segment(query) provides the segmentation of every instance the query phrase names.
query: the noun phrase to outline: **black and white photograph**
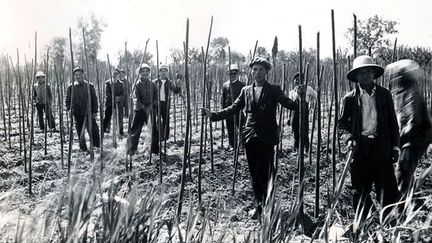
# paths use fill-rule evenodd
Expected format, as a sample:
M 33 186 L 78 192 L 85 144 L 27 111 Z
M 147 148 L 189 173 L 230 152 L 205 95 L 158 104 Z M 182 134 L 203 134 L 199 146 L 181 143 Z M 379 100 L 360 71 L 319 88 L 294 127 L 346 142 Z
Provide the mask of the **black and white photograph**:
M 68 242 L 229 243 L 344 242 L 432 242 L 432 124 L 432 2 L 428 0 L 341 0 L 303 1 L 269 0 L 0 0 L 0 183 L 0 242 Z

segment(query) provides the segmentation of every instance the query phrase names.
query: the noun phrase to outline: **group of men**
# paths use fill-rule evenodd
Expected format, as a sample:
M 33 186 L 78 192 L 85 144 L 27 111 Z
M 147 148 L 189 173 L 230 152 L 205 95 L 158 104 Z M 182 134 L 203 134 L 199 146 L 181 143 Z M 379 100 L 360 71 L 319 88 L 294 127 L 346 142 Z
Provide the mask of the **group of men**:
M 373 81 L 384 74 L 384 68 L 375 64 L 370 56 L 359 56 L 354 60 L 353 67 L 347 74 L 347 78 L 358 85 L 343 98 L 342 111 L 338 121 L 340 135 L 354 154 L 350 162 L 353 193 L 353 208 L 359 218 L 365 219 L 372 210 L 371 190 L 374 185 L 378 200 L 385 206 L 395 203 L 413 192 L 414 175 L 418 162 L 432 141 L 432 127 L 424 100 L 417 88 L 419 66 L 411 60 L 402 60 L 387 66 L 391 92 Z M 278 103 L 292 111 L 292 122 L 296 149 L 299 143 L 299 97 L 303 97 L 307 104 L 316 97 L 316 92 L 310 87 L 298 83 L 300 73 L 294 76 L 295 87 L 290 93 L 290 98 L 284 95 L 279 86 L 267 83 L 266 77 L 272 64 L 264 58 L 256 58 L 250 64 L 253 80 L 251 85 L 245 86 L 237 83 L 235 68 L 230 70 L 230 82 L 225 83 L 223 97 L 235 97 L 226 104 L 224 98 L 222 109 L 214 112 L 202 107 L 202 112 L 213 121 L 227 119 L 227 128 L 231 130 L 229 123 L 238 116 L 240 111 L 245 114 L 245 122 L 241 130 L 241 138 L 245 148 L 253 189 L 257 204 L 253 218 L 258 218 L 267 200 L 275 174 L 274 165 L 274 146 L 279 143 L 278 127 L 276 120 L 276 107 Z M 303 143 L 308 148 L 308 133 L 306 128 Z M 308 114 L 308 105 L 304 111 Z M 395 174 L 394 166 L 395 162 L 397 170 Z M 399 159 L 400 149 L 403 153 Z M 396 98 L 396 105 L 392 102 Z M 237 92 L 238 96 L 232 96 Z
M 154 153 L 159 153 L 159 139 L 164 139 L 169 137 L 169 120 L 170 92 L 179 93 L 181 89 L 168 78 L 168 66 L 162 64 L 159 69 L 159 78 L 152 81 L 150 79 L 151 69 L 148 64 L 142 64 L 137 71 L 139 78 L 137 82 L 134 86 L 130 85 L 127 79 L 125 70 L 116 68 L 112 71 L 111 76 L 105 83 L 105 108 L 104 117 L 102 123 L 102 131 L 109 134 L 113 111 L 116 111 L 116 121 L 118 132 L 120 136 L 124 136 L 124 130 L 123 119 L 129 115 L 128 101 L 131 95 L 131 91 L 134 92 L 134 108 L 133 119 L 127 139 L 127 152 L 131 155 L 136 152 L 140 135 L 143 125 L 148 123 L 150 117 L 152 117 L 152 146 L 151 151 Z M 85 136 L 86 129 L 94 147 L 100 147 L 100 138 L 99 129 L 96 119 L 99 104 L 94 85 L 90 82 L 84 79 L 84 70 L 80 67 L 73 68 L 73 80 L 67 88 L 65 100 L 66 109 L 72 113 L 74 119 L 79 141 L 79 146 L 81 151 L 88 151 Z M 51 111 L 52 97 L 50 85 L 46 81 L 46 75 L 41 71 L 37 71 L 36 76 L 37 83 L 33 87 L 33 99 L 38 112 L 39 122 L 39 126 L 41 130 L 46 129 L 44 122 L 46 119 L 51 130 L 56 131 L 54 118 Z M 158 126 L 157 115 L 159 107 L 162 127 L 160 136 L 158 136 Z
M 372 209 L 371 189 L 374 184 L 378 200 L 385 206 L 395 203 L 402 197 L 412 192 L 413 176 L 419 160 L 425 152 L 432 139 L 432 125 L 427 114 L 426 103 L 417 88 L 419 66 L 411 60 L 403 60 L 387 66 L 387 70 L 391 92 L 373 81 L 384 74 L 384 68 L 375 64 L 370 56 L 359 56 L 354 60 L 353 67 L 347 74 L 347 79 L 356 84 L 354 89 L 345 95 L 342 104 L 341 115 L 338 120 L 340 136 L 353 153 L 351 164 L 351 180 L 353 191 L 353 208 L 360 217 L 365 218 Z M 201 112 L 213 121 L 226 120 L 230 148 L 236 148 L 236 130 L 240 133 L 240 140 L 244 146 L 250 172 L 252 187 L 257 203 L 253 218 L 259 217 L 268 198 L 268 193 L 275 175 L 274 154 L 274 146 L 279 143 L 280 136 L 276 119 L 276 112 L 278 104 L 293 111 L 291 122 L 294 134 L 294 147 L 297 148 L 299 143 L 299 98 L 303 97 L 307 103 L 312 103 L 317 94 L 310 86 L 300 85 L 299 80 L 305 78 L 300 74 L 296 74 L 293 79 L 295 86 L 288 98 L 278 85 L 270 84 L 266 79 L 272 66 L 268 59 L 257 57 L 250 64 L 253 83 L 247 86 L 239 80 L 239 69 L 237 65 L 231 65 L 228 71 L 229 79 L 222 87 L 222 110 L 212 112 L 204 107 Z M 128 115 L 128 105 L 129 94 L 133 94 L 134 99 L 133 116 L 127 139 L 127 152 L 130 156 L 136 153 L 142 129 L 145 124 L 151 123 L 151 153 L 159 153 L 159 141 L 169 139 L 170 96 L 171 92 L 180 93 L 180 86 L 168 79 L 168 66 L 160 65 L 158 79 L 151 80 L 151 67 L 147 64 L 142 64 L 137 70 L 138 79 L 135 85 L 129 86 L 125 78 L 126 74 L 123 69 L 114 69 L 111 79 L 106 81 L 105 115 L 102 130 L 107 133 L 114 106 L 117 111 L 120 136 L 123 134 L 123 117 Z M 99 132 L 95 117 L 98 110 L 97 96 L 93 84 L 83 79 L 84 70 L 80 67 L 73 69 L 74 81 L 67 87 L 66 108 L 73 114 L 80 143 L 80 150 L 87 150 L 83 131 L 86 126 L 95 148 L 100 146 Z M 36 74 L 38 82 L 34 88 L 35 99 L 38 110 L 40 127 L 44 128 L 42 113 L 45 109 L 47 119 L 51 128 L 56 127 L 49 106 L 52 98 L 49 86 L 45 83 L 43 71 Z M 307 129 L 302 141 L 308 149 Z M 396 174 L 393 166 L 398 161 Z

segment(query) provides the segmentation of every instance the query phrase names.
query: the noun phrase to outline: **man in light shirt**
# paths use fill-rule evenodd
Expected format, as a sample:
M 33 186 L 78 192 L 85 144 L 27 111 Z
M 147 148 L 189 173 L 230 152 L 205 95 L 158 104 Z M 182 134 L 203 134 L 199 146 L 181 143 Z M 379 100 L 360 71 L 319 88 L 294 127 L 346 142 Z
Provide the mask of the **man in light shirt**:
M 306 150 L 309 150 L 309 141 L 308 137 L 309 129 L 309 106 L 316 100 L 317 96 L 317 92 L 311 87 L 307 85 L 306 90 L 305 99 L 306 103 L 305 110 L 302 112 L 306 113 L 305 118 L 305 130 L 302 135 L 303 139 L 303 143 Z M 299 142 L 300 132 L 299 134 L 300 121 L 299 110 L 294 110 L 291 114 L 291 120 L 290 120 L 294 137 L 294 151 L 297 153 L 299 146 Z M 300 99 L 297 91 L 300 83 L 300 77 L 299 73 L 296 73 L 293 78 L 293 81 L 295 86 L 293 90 L 289 92 L 289 97 L 298 104 Z
M 366 218 L 372 208 L 372 201 L 370 193 L 374 184 L 377 197 L 377 201 L 383 203 L 383 207 L 398 201 L 400 194 L 398 190 L 394 171 L 393 164 L 397 162 L 399 154 L 399 129 L 390 91 L 373 82 L 383 74 L 384 70 L 381 66 L 374 64 L 372 58 L 368 56 L 359 56 L 354 60 L 353 67 L 347 74 L 348 80 L 360 84 L 353 90 L 345 95 L 342 106 L 341 115 L 338 121 L 338 126 L 341 137 L 353 151 L 353 159 L 350 165 L 351 169 L 351 179 L 353 190 L 353 206 L 357 216 L 361 217 L 362 220 Z
M 171 92 L 178 94 L 180 93 L 180 88 L 174 84 L 171 80 L 168 79 L 168 65 L 161 65 L 159 68 L 159 78 L 153 81 L 154 83 L 158 85 L 159 89 L 159 106 L 161 110 L 160 115 L 161 113 L 161 132 L 160 136 L 162 140 L 169 139 L 169 129 L 170 107 L 170 102 Z

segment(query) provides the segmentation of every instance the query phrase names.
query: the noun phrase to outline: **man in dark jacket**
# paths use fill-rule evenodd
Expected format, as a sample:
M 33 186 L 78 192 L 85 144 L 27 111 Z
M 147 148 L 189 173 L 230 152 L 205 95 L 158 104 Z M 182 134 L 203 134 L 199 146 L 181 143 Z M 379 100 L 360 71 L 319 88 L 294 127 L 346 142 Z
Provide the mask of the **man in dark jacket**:
M 353 160 L 351 164 L 351 178 L 353 190 L 353 205 L 357 215 L 365 219 L 372 207 L 372 202 L 370 194 L 373 183 L 375 186 L 375 191 L 377 195 L 377 200 L 385 206 L 396 202 L 399 198 L 399 193 L 396 182 L 393 165 L 398 160 L 399 148 L 399 133 L 397 120 L 390 91 L 374 83 L 374 79 L 376 79 L 383 74 L 384 70 L 381 66 L 374 64 L 372 58 L 368 56 L 359 56 L 354 61 L 352 70 L 347 73 L 348 80 L 359 83 L 357 87 L 346 95 L 343 100 L 341 115 L 338 121 L 338 127 L 343 139 L 353 151 Z
M 170 104 L 171 92 L 178 94 L 180 93 L 180 88 L 174 83 L 168 79 L 168 66 L 162 64 L 159 68 L 159 78 L 153 81 L 155 83 L 158 85 L 159 93 L 159 106 L 161 110 L 160 115 L 161 113 L 161 121 L 162 127 L 161 125 L 162 130 L 160 136 L 162 140 L 169 138 L 169 134 L 170 128 L 169 129 L 170 108 Z
M 293 110 L 297 109 L 296 103 L 287 97 L 278 85 L 273 85 L 267 82 L 266 76 L 271 68 L 270 62 L 263 58 L 255 58 L 250 65 L 252 69 L 252 75 L 254 80 L 253 84 L 244 87 L 241 91 L 239 97 L 235 100 L 233 104 L 217 112 L 210 112 L 207 108 L 202 108 L 203 113 L 209 117 L 211 121 L 216 121 L 228 118 L 242 110 L 246 113 L 246 121 L 242 131 L 242 141 L 245 147 L 247 160 L 252 181 L 252 186 L 255 196 L 258 205 L 252 218 L 255 219 L 262 213 L 262 206 L 266 203 L 268 187 L 272 185 L 271 181 L 274 179 L 274 163 L 273 159 L 274 153 L 274 146 L 279 143 L 278 127 L 276 120 L 276 110 L 278 103 L 284 107 Z
M 418 64 L 412 60 L 404 59 L 391 64 L 386 67 L 386 72 L 389 76 L 390 82 L 390 88 L 395 101 L 395 109 L 397 114 L 400 130 L 400 139 L 401 155 L 398 163 L 396 175 L 401 192 L 406 196 L 413 184 L 414 180 L 414 174 L 419 160 L 423 155 L 432 141 L 432 126 L 424 99 L 417 87 L 417 83 L 420 79 L 419 75 L 421 71 Z
M 118 77 L 119 73 L 119 69 L 114 69 L 112 73 L 112 77 L 113 81 L 110 79 L 105 82 L 106 93 L 105 112 L 103 124 L 103 129 L 104 133 L 108 133 L 113 110 L 113 103 L 112 101 L 114 97 L 114 103 L 117 114 L 117 125 L 119 130 L 119 134 L 123 136 L 123 116 L 124 108 L 126 101 L 126 93 L 125 86 L 122 81 Z M 114 83 L 114 85 L 111 84 Z
M 84 122 L 90 137 L 92 137 L 92 142 L 95 147 L 99 147 L 100 144 L 99 131 L 95 118 L 98 111 L 98 102 L 95 90 L 93 84 L 89 82 L 84 80 L 83 74 L 83 70 L 80 66 L 73 69 L 74 82 L 68 86 L 65 101 L 66 99 L 66 109 L 71 111 L 74 117 L 76 125 L 76 129 L 79 137 L 79 143 L 81 151 L 87 151 L 84 130 Z
M 136 84 L 133 88 L 134 95 L 134 114 L 132 124 L 128 135 L 127 144 L 127 152 L 130 156 L 136 153 L 142 128 L 149 120 L 151 117 L 151 123 L 155 124 L 157 119 L 155 114 L 157 110 L 158 106 L 158 97 L 157 88 L 156 84 L 149 79 L 151 70 L 149 64 L 142 64 L 137 71 L 138 76 L 139 74 L 139 79 Z M 151 152 L 156 154 L 159 153 L 159 145 L 158 134 L 157 130 L 155 126 L 151 126 L 152 134 L 151 148 Z
M 45 130 L 45 125 L 44 120 L 46 119 L 48 123 L 49 128 L 55 131 L 55 121 L 51 110 L 52 96 L 51 89 L 50 85 L 46 83 L 46 76 L 42 71 L 38 71 L 35 76 L 37 82 L 33 88 L 33 98 L 37 111 L 39 124 L 39 128 L 43 131 Z M 43 115 L 45 111 L 45 116 Z
M 232 64 L 229 71 L 229 80 L 224 83 L 222 89 L 222 95 L 221 104 L 223 109 L 231 105 L 234 101 L 240 94 L 241 90 L 245 85 L 243 82 L 239 81 L 239 72 L 238 65 Z M 240 112 L 225 119 L 226 123 L 226 127 L 228 132 L 229 144 L 228 150 L 234 149 L 236 145 L 236 135 L 235 131 L 239 131 L 239 119 L 241 112 Z M 241 118 L 242 124 L 244 124 L 244 117 Z

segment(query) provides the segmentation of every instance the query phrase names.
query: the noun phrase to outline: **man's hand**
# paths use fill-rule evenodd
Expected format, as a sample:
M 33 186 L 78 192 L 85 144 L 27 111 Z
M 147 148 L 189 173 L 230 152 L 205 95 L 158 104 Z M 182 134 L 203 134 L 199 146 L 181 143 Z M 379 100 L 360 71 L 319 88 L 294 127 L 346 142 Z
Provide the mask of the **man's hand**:
M 297 94 L 300 96 L 305 94 L 307 89 L 307 86 L 303 84 L 304 85 L 299 85 L 297 88 Z
M 399 157 L 399 150 L 393 149 L 391 153 L 391 158 L 393 163 L 396 163 L 398 161 Z
M 347 147 L 350 149 L 355 149 L 357 146 L 357 142 L 354 140 L 349 140 L 347 144 Z
M 201 114 L 208 117 L 209 118 L 211 118 L 212 115 L 210 110 L 206 108 L 200 108 L 201 110 Z

